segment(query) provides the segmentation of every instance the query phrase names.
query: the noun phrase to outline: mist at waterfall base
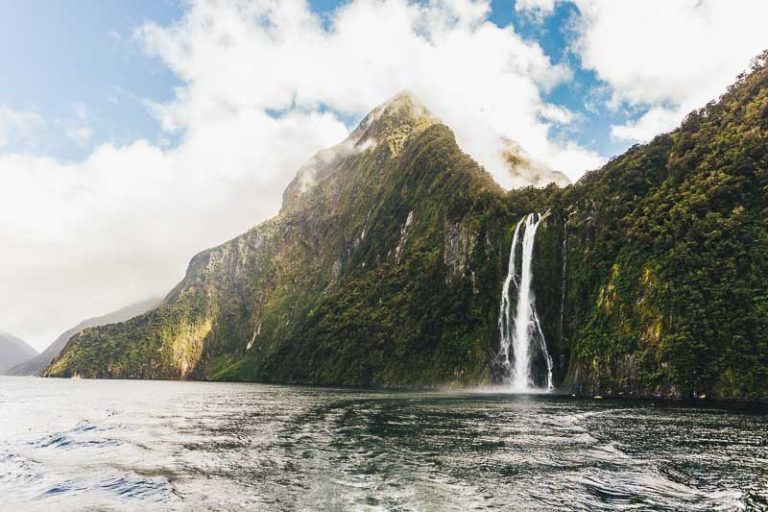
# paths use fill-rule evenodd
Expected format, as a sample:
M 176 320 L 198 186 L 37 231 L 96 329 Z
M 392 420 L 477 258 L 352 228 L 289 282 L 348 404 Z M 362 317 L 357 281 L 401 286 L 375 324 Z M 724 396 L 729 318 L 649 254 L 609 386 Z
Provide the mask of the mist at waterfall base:
M 764 510 L 768 505 L 768 416 L 764 410 L 743 406 L 731 409 L 641 401 L 576 399 L 556 394 L 373 391 L 226 383 L 72 380 L 0 377 L 0 511 L 106 510 L 113 511 L 259 510 L 264 511 L 408 511 L 443 512 L 480 510 Z
M 499 318 L 499 350 L 496 360 L 500 372 L 501 384 L 509 391 L 523 393 L 554 390 L 552 371 L 553 361 L 549 354 L 539 317 L 536 311 L 535 298 L 532 288 L 533 278 L 532 264 L 536 232 L 539 226 L 548 214 L 543 215 L 532 213 L 525 216 L 516 225 L 510 250 L 508 272 L 502 287 Z M 514 316 L 512 309 L 512 293 L 515 293 Z

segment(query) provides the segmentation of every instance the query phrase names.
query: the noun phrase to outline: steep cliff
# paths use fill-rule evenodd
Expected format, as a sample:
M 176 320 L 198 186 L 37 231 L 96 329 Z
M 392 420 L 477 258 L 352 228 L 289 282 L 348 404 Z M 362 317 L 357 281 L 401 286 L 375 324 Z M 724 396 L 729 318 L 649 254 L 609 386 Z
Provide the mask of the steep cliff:
M 763 58 L 718 101 L 690 114 L 679 129 L 636 147 L 569 187 L 538 198 L 533 208 L 552 210 L 548 225 L 551 236 L 540 238 L 540 288 L 559 289 L 563 280 L 555 270 L 566 264 L 562 341 L 558 342 L 557 314 L 546 315 L 552 339 L 567 351 L 568 373 L 564 388 L 587 394 L 617 394 L 684 398 L 705 396 L 723 399 L 768 399 L 768 72 Z M 539 304 L 557 304 L 553 297 Z M 561 258 L 564 242 L 566 260 Z

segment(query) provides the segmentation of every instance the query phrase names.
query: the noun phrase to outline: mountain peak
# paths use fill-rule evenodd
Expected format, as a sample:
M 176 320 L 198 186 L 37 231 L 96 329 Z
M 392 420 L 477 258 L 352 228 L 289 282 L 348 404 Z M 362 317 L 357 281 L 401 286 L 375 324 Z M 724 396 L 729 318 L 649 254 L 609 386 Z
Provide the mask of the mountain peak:
M 408 133 L 414 128 L 425 128 L 440 121 L 416 98 L 416 96 L 408 90 L 403 90 L 371 111 L 362 121 L 352 134 L 352 138 L 375 137 L 380 142 L 392 135 L 404 131 L 401 129 L 405 126 Z
M 314 187 L 318 183 L 345 167 L 344 163 L 347 159 L 356 157 L 371 149 L 385 147 L 389 150 L 390 156 L 394 157 L 398 155 L 409 138 L 431 126 L 441 122 L 410 92 L 406 90 L 397 94 L 365 116 L 358 126 L 346 139 L 336 146 L 322 150 L 315 154 L 299 170 L 296 176 L 283 194 L 283 210 L 291 210 L 300 204 L 299 198 Z

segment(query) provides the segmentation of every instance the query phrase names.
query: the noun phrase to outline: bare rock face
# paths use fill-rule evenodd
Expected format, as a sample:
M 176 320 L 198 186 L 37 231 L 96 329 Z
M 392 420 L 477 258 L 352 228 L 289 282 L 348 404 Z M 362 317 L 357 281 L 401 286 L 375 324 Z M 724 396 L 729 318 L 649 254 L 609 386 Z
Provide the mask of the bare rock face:
M 443 256 L 444 262 L 451 270 L 454 275 L 462 275 L 467 269 L 470 258 L 477 242 L 477 234 L 471 226 L 458 222 L 451 222 L 447 221 L 444 230 L 445 236 L 445 240 Z

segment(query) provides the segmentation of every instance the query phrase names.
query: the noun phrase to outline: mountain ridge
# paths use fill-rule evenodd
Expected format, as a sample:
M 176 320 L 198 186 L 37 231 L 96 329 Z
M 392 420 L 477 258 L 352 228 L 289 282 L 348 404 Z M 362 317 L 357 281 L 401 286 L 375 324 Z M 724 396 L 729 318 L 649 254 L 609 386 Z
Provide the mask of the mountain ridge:
M 51 376 L 203 379 L 362 386 L 463 386 L 496 382 L 498 295 L 506 271 L 514 226 L 528 212 L 550 212 L 535 238 L 533 288 L 558 387 L 580 394 L 739 400 L 768 400 L 768 224 L 768 154 L 768 73 L 764 57 L 718 101 L 690 115 L 680 128 L 624 153 L 570 186 L 502 190 L 480 166 L 460 150 L 449 127 L 411 107 L 408 95 L 399 99 L 405 110 L 376 108 L 342 145 L 311 160 L 286 190 L 281 213 L 243 235 L 193 257 L 186 276 L 160 308 L 126 323 L 81 332 L 46 372 Z
M 393 282 L 402 278 L 397 269 L 423 256 L 412 253 L 410 246 L 422 241 L 431 258 L 424 265 L 442 273 L 446 271 L 444 259 L 450 262 L 456 274 L 462 272 L 471 245 L 466 239 L 469 228 L 459 225 L 460 215 L 475 202 L 493 197 L 502 208 L 503 192 L 487 173 L 460 151 L 451 132 L 415 103 L 410 95 L 400 95 L 372 112 L 330 158 L 316 157 L 311 162 L 312 187 L 301 186 L 306 166 L 287 189 L 281 213 L 239 237 L 194 256 L 184 279 L 167 297 L 161 308 L 120 325 L 86 330 L 74 338 L 64 353 L 48 368 L 47 375 L 67 375 L 168 378 L 207 378 L 279 380 L 286 378 L 303 382 L 332 382 L 337 378 L 318 365 L 316 374 L 284 376 L 286 365 L 276 363 L 293 357 L 285 348 L 291 346 L 299 353 L 313 343 L 301 340 L 305 322 L 319 321 L 318 315 L 335 315 L 326 309 L 328 296 L 354 290 L 359 278 L 370 285 L 371 274 L 381 273 Z M 396 384 L 392 368 L 375 368 L 380 362 L 368 361 L 368 368 L 342 378 L 358 385 Z M 144 354 L 127 364 L 122 356 L 129 347 Z M 482 355 L 471 364 L 474 372 L 486 371 Z M 484 354 L 480 340 L 472 336 L 476 354 Z M 343 337 L 343 324 L 325 328 Z M 437 365 L 432 361 L 421 361 L 423 368 Z M 446 238 L 455 246 L 444 248 Z M 418 375 L 407 377 L 417 383 Z
M 150 299 L 132 304 L 113 312 L 84 320 L 61 334 L 42 352 L 30 358 L 7 369 L 6 375 L 17 376 L 41 376 L 45 370 L 50 364 L 62 351 L 71 337 L 88 327 L 96 327 L 107 324 L 124 321 L 155 307 L 160 303 L 160 299 Z
M 25 342 L 24 340 L 4 331 L 0 331 L 0 374 L 4 374 L 6 370 L 17 364 L 38 354 L 36 350 Z

